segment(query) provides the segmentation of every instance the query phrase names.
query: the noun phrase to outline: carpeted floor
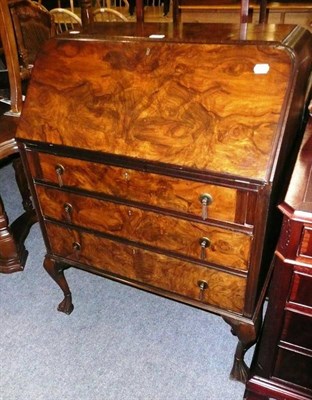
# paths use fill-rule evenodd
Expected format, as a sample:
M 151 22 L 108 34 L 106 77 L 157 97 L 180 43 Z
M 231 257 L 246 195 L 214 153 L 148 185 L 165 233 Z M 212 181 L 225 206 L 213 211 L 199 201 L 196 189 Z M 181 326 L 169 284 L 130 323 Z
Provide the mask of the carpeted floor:
M 61 292 L 41 266 L 45 251 L 38 223 L 32 229 L 26 243 L 29 255 L 24 272 L 0 276 L 0 333 L 1 337 L 0 366 L 0 400 L 235 400 L 243 399 L 244 385 L 228 379 L 237 340 L 230 334 L 230 327 L 219 317 L 176 302 L 74 269 L 65 272 L 72 290 L 75 309 L 70 316 L 57 312 L 56 307 L 62 297 Z M 8 165 L 0 169 L 0 190 L 10 221 L 21 211 L 20 198 L 15 184 L 12 166 Z M 248 351 L 247 362 L 252 357 Z

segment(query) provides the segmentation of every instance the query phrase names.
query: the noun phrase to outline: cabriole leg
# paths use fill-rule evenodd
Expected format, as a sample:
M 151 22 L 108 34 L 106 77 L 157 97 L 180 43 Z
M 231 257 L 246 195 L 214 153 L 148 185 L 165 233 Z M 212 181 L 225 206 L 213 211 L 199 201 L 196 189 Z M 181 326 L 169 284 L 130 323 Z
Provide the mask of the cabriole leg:
M 71 293 L 62 268 L 59 263 L 58 263 L 47 255 L 44 261 L 44 268 L 61 289 L 64 295 L 64 299 L 62 301 L 58 306 L 58 311 L 63 312 L 69 315 L 73 311 L 74 307 L 72 303 L 72 298 Z
M 243 383 L 246 383 L 249 373 L 249 369 L 244 360 L 245 353 L 251 346 L 255 344 L 257 339 L 259 328 L 261 324 L 261 317 L 259 317 L 255 324 L 247 324 L 230 318 L 224 317 L 225 322 L 229 324 L 232 328 L 231 333 L 238 337 L 238 342 L 235 353 L 233 366 L 230 375 L 231 379 L 237 380 Z M 261 313 L 258 314 L 261 316 Z

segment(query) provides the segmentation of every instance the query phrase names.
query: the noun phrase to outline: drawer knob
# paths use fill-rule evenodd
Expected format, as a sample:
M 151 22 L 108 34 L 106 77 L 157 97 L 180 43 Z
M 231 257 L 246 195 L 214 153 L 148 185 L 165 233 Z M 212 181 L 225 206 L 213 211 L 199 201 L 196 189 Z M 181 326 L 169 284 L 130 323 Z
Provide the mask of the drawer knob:
M 208 206 L 212 203 L 213 199 L 211 195 L 207 193 L 204 193 L 200 195 L 199 198 L 200 201 L 202 206 L 202 219 L 205 220 L 208 218 Z
M 77 259 L 79 258 L 79 253 L 81 249 L 81 246 L 79 242 L 73 242 L 72 247 L 74 251 L 74 254 Z
M 200 290 L 199 295 L 199 300 L 202 301 L 204 300 L 205 289 L 206 290 L 208 289 L 208 285 L 207 281 L 203 280 L 199 280 L 197 283 L 198 286 Z
M 211 242 L 209 238 L 205 237 L 203 237 L 199 239 L 200 248 L 201 248 L 200 257 L 203 261 L 204 260 L 206 259 L 206 249 L 210 246 Z
M 71 215 L 73 210 L 73 206 L 69 203 L 65 202 L 63 207 L 65 212 L 65 215 L 67 222 L 71 223 L 72 222 Z
M 65 169 L 61 164 L 57 164 L 55 167 L 55 171 L 57 176 L 58 182 L 60 187 L 64 186 L 63 185 L 62 175 L 64 174 L 65 170 Z

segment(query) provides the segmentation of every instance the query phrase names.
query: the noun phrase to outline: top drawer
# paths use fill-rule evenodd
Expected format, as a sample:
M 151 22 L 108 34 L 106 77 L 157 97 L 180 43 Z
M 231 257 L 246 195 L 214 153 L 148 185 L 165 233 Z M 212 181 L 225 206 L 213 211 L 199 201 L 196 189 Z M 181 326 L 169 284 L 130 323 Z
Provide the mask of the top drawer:
M 299 306 L 306 306 L 309 310 L 310 315 L 312 312 L 312 294 L 311 296 L 312 290 L 312 271 L 308 268 L 300 268 L 300 271 L 294 271 L 291 287 L 289 299 L 290 302 L 295 304 Z
M 200 219 L 214 219 L 229 222 L 244 224 L 247 205 L 247 191 L 244 195 L 236 189 L 162 175 L 131 169 L 64 157 L 57 156 L 45 153 L 28 152 L 27 156 L 33 177 L 53 184 L 95 192 L 114 197 L 184 213 L 192 214 Z

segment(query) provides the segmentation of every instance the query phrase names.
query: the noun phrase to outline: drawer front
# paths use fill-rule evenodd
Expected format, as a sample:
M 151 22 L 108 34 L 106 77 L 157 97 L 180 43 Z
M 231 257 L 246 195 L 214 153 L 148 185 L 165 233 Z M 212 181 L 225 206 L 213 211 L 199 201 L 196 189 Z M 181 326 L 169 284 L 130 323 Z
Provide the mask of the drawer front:
M 281 338 L 282 341 L 310 350 L 312 355 L 312 309 L 310 316 L 302 314 L 296 312 L 286 311 L 285 316 L 283 328 Z
M 174 293 L 199 302 L 199 304 L 209 304 L 224 309 L 241 313 L 243 308 L 246 284 L 246 278 L 214 270 L 170 257 L 138 248 L 134 246 L 130 246 L 88 233 L 66 228 L 47 222 L 46 226 L 52 252 L 57 255 L 95 268 L 100 271 L 106 272 L 170 292 Z M 201 290 L 200 286 L 203 281 L 205 289 Z
M 275 367 L 274 376 L 287 382 L 290 382 L 308 389 L 312 390 L 312 357 L 307 355 L 291 351 L 283 348 L 279 348 Z
M 304 226 L 302 233 L 301 241 L 299 247 L 298 256 L 300 260 L 301 258 L 303 262 L 308 262 L 306 263 L 312 264 L 312 227 L 310 226 Z
M 251 244 L 251 237 L 245 234 L 211 226 L 203 223 L 199 223 L 125 205 L 82 196 L 37 185 L 36 189 L 44 216 L 61 221 L 108 234 L 164 250 L 168 250 L 182 255 L 236 269 L 247 270 Z
M 294 272 L 292 281 L 290 297 L 289 301 L 303 306 L 312 307 L 312 277 L 311 273 L 312 273 L 311 269 L 306 268 L 307 273 L 303 273 L 296 271 Z
M 44 181 L 82 189 L 132 201 L 139 202 L 175 211 L 191 214 L 200 218 L 210 218 L 230 222 L 244 223 L 247 206 L 245 201 L 238 206 L 236 189 L 213 185 L 135 170 L 96 163 L 41 153 L 28 152 L 28 159 L 33 176 Z

